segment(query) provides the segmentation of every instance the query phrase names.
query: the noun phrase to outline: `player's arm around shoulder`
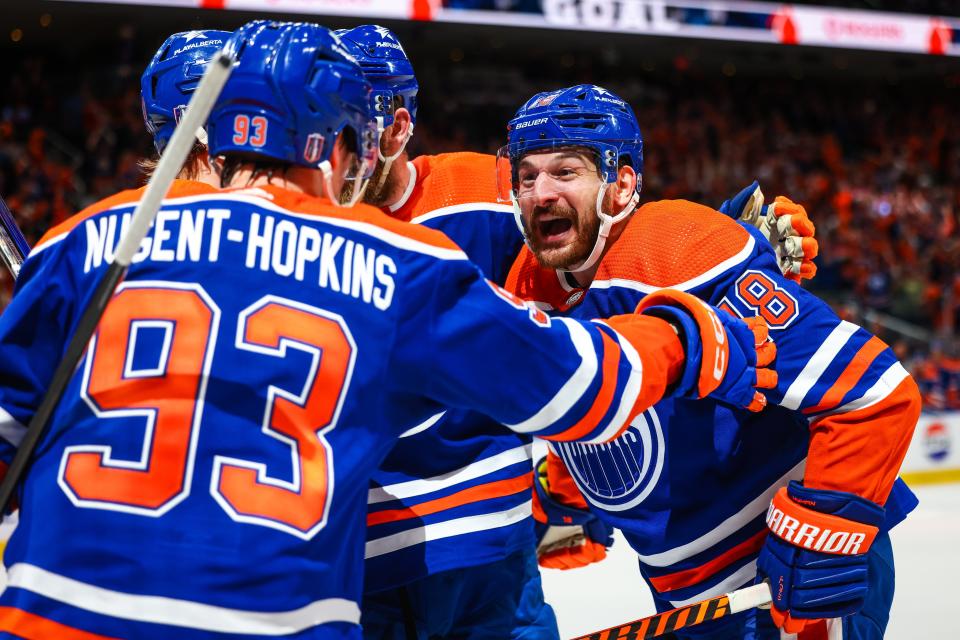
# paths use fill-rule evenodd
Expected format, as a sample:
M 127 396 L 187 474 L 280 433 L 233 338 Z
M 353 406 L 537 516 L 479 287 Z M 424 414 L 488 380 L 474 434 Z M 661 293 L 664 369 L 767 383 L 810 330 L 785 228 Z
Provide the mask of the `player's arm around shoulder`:
M 392 358 L 397 383 L 445 405 L 481 411 L 519 433 L 535 434 L 547 439 L 604 442 L 619 436 L 636 415 L 653 405 L 669 391 L 696 395 L 718 391 L 745 405 L 753 401 L 756 383 L 756 336 L 740 320 L 735 345 L 716 314 L 697 301 L 686 311 L 682 301 L 664 300 L 653 310 L 628 311 L 600 322 L 553 318 L 485 279 L 452 244 L 409 254 L 403 265 L 398 263 L 397 313 L 401 327 Z M 722 348 L 723 366 L 717 367 L 716 348 Z M 752 351 L 752 362 L 745 354 Z
M 827 304 L 782 274 L 770 246 L 759 241 L 762 232 L 750 228 L 750 233 L 758 238 L 757 251 L 748 262 L 724 275 L 715 295 L 717 306 L 741 317 L 759 316 L 765 320 L 778 347 L 777 370 L 780 378 L 777 387 L 770 395 L 771 401 L 797 413 L 810 427 L 811 437 L 805 484 L 821 484 L 823 488 L 851 491 L 881 504 L 892 486 L 919 416 L 921 402 L 918 387 L 888 345 L 862 327 L 840 319 Z M 854 450 L 859 452 L 851 460 L 843 460 Z
M 740 316 L 758 315 L 767 321 L 778 345 L 777 368 L 780 380 L 770 400 L 790 410 L 809 425 L 810 437 L 803 483 L 792 482 L 774 497 L 766 518 L 770 532 L 759 555 L 758 572 L 776 586 L 772 613 L 776 623 L 788 633 L 798 633 L 813 620 L 851 615 L 860 610 L 870 585 L 867 558 L 874 540 L 894 521 L 884 509 L 920 412 L 920 398 L 917 386 L 886 344 L 862 328 L 840 319 L 826 304 L 780 273 L 779 259 L 765 243 L 749 263 L 726 276 L 719 305 Z M 753 227 L 750 233 L 760 235 L 762 231 Z
M 683 379 L 673 391 L 676 396 L 694 398 L 710 397 L 756 411 L 765 405 L 765 396 L 756 390 L 770 388 L 775 382 L 775 373 L 768 369 L 775 351 L 761 319 L 717 313 L 711 293 L 719 277 L 739 264 L 745 263 L 756 249 L 756 243 L 748 231 L 729 218 L 710 208 L 687 201 L 675 200 L 648 203 L 637 212 L 601 263 L 578 316 L 605 315 L 631 310 L 668 319 L 683 341 L 687 362 Z

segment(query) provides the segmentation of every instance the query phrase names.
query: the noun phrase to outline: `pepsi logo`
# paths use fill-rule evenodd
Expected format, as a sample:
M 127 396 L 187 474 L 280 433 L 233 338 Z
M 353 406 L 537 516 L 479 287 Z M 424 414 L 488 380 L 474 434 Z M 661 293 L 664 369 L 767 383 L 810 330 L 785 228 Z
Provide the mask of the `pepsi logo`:
M 949 455 L 951 448 L 951 440 L 949 432 L 943 424 L 938 422 L 934 422 L 927 426 L 923 434 L 923 446 L 927 456 L 936 461 L 942 460 Z

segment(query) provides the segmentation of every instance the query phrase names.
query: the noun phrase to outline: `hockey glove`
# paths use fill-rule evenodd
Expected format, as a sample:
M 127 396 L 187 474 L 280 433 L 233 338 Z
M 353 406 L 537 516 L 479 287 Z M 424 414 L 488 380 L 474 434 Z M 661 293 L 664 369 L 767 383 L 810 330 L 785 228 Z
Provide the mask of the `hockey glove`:
M 766 368 L 775 359 L 776 347 L 769 339 L 769 328 L 761 318 L 740 319 L 714 308 L 690 294 L 676 290 L 664 289 L 652 293 L 645 297 L 637 307 L 637 313 L 657 316 L 670 322 L 678 332 L 685 349 L 686 364 L 681 378 L 673 392 L 674 396 L 700 399 L 710 397 L 752 411 L 761 411 L 766 405 L 766 398 L 758 389 L 773 389 L 777 383 L 777 373 L 771 368 Z
M 767 514 L 767 525 L 771 532 L 767 537 L 758 559 L 758 580 L 769 579 L 772 596 L 771 614 L 775 623 L 787 633 L 797 634 L 807 625 L 819 619 L 835 618 L 854 614 L 862 608 L 868 587 L 867 553 L 884 519 L 884 508 L 854 494 L 836 491 L 811 489 L 793 480 L 788 487 L 781 488 L 772 501 Z
M 719 211 L 733 218 L 758 228 L 768 240 L 775 250 L 780 268 L 785 277 L 799 283 L 803 279 L 812 279 L 816 273 L 816 266 L 812 261 L 818 255 L 819 245 L 815 237 L 815 227 L 810 220 L 804 207 L 782 196 L 778 196 L 772 204 L 764 205 L 764 197 L 756 180 L 735 196 L 721 204 Z
M 536 534 L 538 543 L 537 550 L 539 564 L 545 568 L 564 569 L 578 568 L 605 559 L 607 550 L 613 543 L 613 529 L 587 510 L 563 504 L 550 493 L 547 472 L 547 458 L 543 457 L 537 464 L 534 486 L 533 507 Z

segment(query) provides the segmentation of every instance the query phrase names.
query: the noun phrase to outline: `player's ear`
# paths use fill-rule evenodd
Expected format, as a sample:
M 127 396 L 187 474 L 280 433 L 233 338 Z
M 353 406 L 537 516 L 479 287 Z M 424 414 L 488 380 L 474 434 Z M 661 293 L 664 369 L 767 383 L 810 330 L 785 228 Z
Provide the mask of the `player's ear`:
M 209 153 L 206 156 L 206 161 L 211 170 L 218 176 L 220 176 L 222 172 L 224 164 L 224 156 L 210 156 Z
M 411 134 L 412 120 L 410 113 L 405 107 L 398 107 L 394 113 L 394 119 L 392 124 L 386 128 L 381 137 L 381 153 L 387 157 L 394 155 L 400 150 Z
M 639 177 L 631 166 L 627 165 L 623 165 L 618 169 L 618 173 L 614 191 L 614 205 L 619 209 L 626 206 L 636 191 Z

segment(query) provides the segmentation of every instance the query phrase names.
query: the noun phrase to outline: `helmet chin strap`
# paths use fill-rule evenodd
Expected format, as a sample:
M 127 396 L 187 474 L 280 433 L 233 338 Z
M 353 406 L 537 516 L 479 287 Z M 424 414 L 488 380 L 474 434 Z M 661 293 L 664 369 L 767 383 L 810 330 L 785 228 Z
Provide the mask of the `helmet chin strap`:
M 319 168 L 323 175 L 323 186 L 324 196 L 332 202 L 336 206 L 344 208 L 352 207 L 358 203 L 363 196 L 369 184 L 369 179 L 355 178 L 353 180 L 354 184 L 361 183 L 359 187 L 355 189 L 349 202 L 345 203 L 341 203 L 338 196 L 334 194 L 332 186 L 332 179 L 333 173 L 332 166 L 328 160 L 320 163 Z
M 523 220 L 522 212 L 518 200 L 511 190 L 510 200 L 513 206 L 514 218 L 516 224 L 520 232 L 527 247 L 532 251 L 533 249 L 530 243 L 528 230 Z
M 639 202 L 639 193 L 635 191 L 626 205 L 617 214 L 612 216 L 603 212 L 602 207 L 602 202 L 610 183 L 604 183 L 598 192 L 596 202 L 596 211 L 601 221 L 598 235 L 591 252 L 583 262 L 576 266 L 558 270 L 573 273 L 583 272 L 593 267 L 602 255 L 608 238 L 614 225 L 622 221 L 634 212 Z
M 390 156 L 384 156 L 378 140 L 378 156 L 379 160 L 383 161 L 384 165 L 377 183 L 374 187 L 374 193 L 380 189 L 386 180 L 393 163 L 404 151 L 407 144 L 412 136 L 414 125 L 411 123 L 403 140 L 398 151 Z M 382 117 L 378 117 L 377 120 L 381 136 L 384 130 Z

